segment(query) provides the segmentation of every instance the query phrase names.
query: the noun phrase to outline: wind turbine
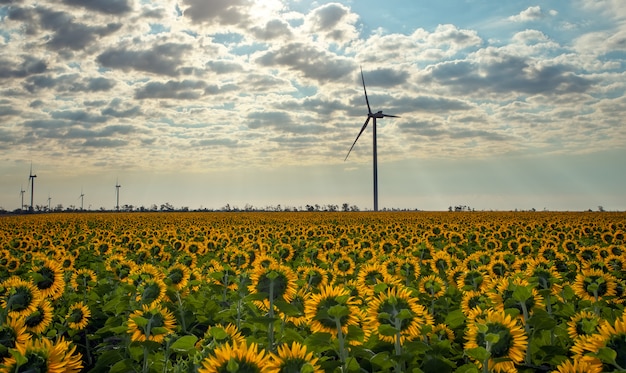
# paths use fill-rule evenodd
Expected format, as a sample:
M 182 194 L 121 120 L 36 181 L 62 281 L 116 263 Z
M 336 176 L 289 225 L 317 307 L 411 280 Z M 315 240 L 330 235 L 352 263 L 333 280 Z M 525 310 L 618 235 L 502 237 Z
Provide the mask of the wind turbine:
M 51 198 L 49 193 L 48 200 L 48 212 L 52 211 L 51 210 Z
M 119 188 L 121 188 L 121 184 L 120 186 L 119 183 L 117 179 L 116 180 L 116 209 L 119 213 Z
M 81 202 L 81 212 L 83 209 L 83 205 L 84 195 L 82 187 L 81 188 L 81 192 L 80 196 Z
M 31 193 L 30 210 L 31 212 L 34 211 L 34 207 L 33 203 L 34 197 L 34 178 L 38 177 L 36 176 L 38 175 L 33 175 L 32 170 L 32 161 L 31 164 L 29 176 L 29 180 L 31 184 Z
M 21 200 L 20 211 L 23 212 L 24 206 L 24 196 L 25 190 L 23 189 L 23 185 L 21 185 L 21 189 L 20 192 L 21 196 Z
M 378 211 L 378 180 L 377 157 L 377 145 L 376 122 L 379 119 L 386 117 L 391 117 L 398 118 L 398 116 L 386 114 L 383 114 L 382 110 L 374 113 L 371 110 L 366 90 L 363 72 L 361 67 L 361 75 L 365 98 L 368 110 L 368 115 L 366 120 L 344 160 L 346 161 L 351 151 L 361 135 L 366 128 L 371 118 L 372 119 L 373 139 L 373 189 L 374 211 Z

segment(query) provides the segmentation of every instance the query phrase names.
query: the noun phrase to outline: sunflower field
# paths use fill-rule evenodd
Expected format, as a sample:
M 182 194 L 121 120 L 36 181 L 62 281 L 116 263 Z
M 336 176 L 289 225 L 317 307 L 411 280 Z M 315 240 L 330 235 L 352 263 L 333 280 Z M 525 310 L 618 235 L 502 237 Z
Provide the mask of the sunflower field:
M 0 218 L 0 372 L 439 372 L 626 372 L 626 213 L 504 212 L 321 212 L 197 213 L 96 213 L 11 216 Z

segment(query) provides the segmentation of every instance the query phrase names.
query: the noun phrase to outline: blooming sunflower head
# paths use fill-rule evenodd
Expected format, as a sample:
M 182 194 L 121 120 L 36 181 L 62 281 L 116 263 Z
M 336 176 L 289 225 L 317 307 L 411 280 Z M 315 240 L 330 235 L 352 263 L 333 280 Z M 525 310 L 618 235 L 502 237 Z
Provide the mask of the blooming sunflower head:
M 199 373 L 241 372 L 259 373 L 265 372 L 270 361 L 270 355 L 266 354 L 264 350 L 259 350 L 258 345 L 254 343 L 249 344 L 245 343 L 237 344 L 226 343 L 216 348 L 211 355 L 200 362 L 202 366 L 198 370 Z
M 338 334 L 338 325 L 345 335 L 350 325 L 358 325 L 359 321 L 359 312 L 356 301 L 347 287 L 328 285 L 321 288 L 319 293 L 313 294 L 305 301 L 304 312 L 312 332 L 320 332 L 329 333 L 335 336 Z
M 150 340 L 159 343 L 163 342 L 166 336 L 174 332 L 176 326 L 174 317 L 172 313 L 166 309 L 159 306 L 150 306 L 144 304 L 140 310 L 136 310 L 130 315 L 127 323 L 128 327 L 128 333 L 131 333 L 131 341 L 143 341 Z
M 91 313 L 90 309 L 82 302 L 78 302 L 70 306 L 66 319 L 68 323 L 69 328 L 76 330 L 81 330 L 85 328 L 88 324 Z
M 313 352 L 308 352 L 305 346 L 297 342 L 293 342 L 291 345 L 285 344 L 277 347 L 277 352 L 272 354 L 270 363 L 268 367 L 268 373 L 279 373 L 300 372 L 305 371 L 313 373 L 322 373 L 323 371 L 317 363 L 318 359 L 314 357 Z
M 480 347 L 486 348 L 491 354 L 488 363 L 489 370 L 498 372 L 505 371 L 515 371 L 514 365 L 523 361 L 526 349 L 528 345 L 528 338 L 520 324 L 516 320 L 509 315 L 493 309 L 489 309 L 480 315 L 472 319 L 468 326 L 465 336 L 466 341 L 465 349 L 470 349 Z M 483 363 L 478 361 L 479 366 Z
M 36 311 L 37 306 L 43 298 L 43 296 L 38 288 L 31 282 L 15 277 L 11 277 L 2 283 L 2 287 L 4 288 L 0 294 L 0 306 L 7 312 L 10 317 L 25 317 Z
M 297 283 L 297 277 L 295 273 L 290 267 L 281 264 L 273 263 L 265 267 L 258 267 L 250 276 L 251 283 L 248 287 L 249 292 L 255 294 L 262 293 L 268 297 L 263 301 L 265 308 L 269 308 L 269 301 L 281 300 L 287 302 L 291 302 L 297 291 L 296 281 Z

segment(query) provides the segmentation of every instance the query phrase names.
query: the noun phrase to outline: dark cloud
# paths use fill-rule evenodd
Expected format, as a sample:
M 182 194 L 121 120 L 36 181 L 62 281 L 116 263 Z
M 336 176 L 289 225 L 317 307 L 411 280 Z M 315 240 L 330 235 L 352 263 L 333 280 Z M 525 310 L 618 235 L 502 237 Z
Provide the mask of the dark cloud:
M 184 10 L 183 12 L 184 16 L 190 18 L 193 23 L 207 23 L 213 25 L 244 25 L 249 18 L 248 12 L 253 4 L 253 0 L 213 0 L 209 1 L 203 0 L 183 0 Z
M 119 110 L 113 107 L 109 107 L 105 109 L 102 110 L 101 114 L 104 115 L 120 118 L 124 118 L 133 117 L 138 115 L 142 113 L 139 106 L 134 106 L 134 107 L 124 110 Z
M 266 128 L 274 128 L 282 126 L 289 126 L 293 124 L 292 119 L 290 115 L 284 112 L 268 112 L 260 112 L 250 113 L 248 116 L 248 120 L 247 124 L 249 128 L 253 129 Z
M 54 111 L 49 114 L 54 119 L 64 119 L 75 122 L 88 123 L 101 123 L 106 122 L 107 118 L 103 116 L 99 116 L 91 114 L 85 111 L 80 110 L 76 111 L 71 111 L 68 110 L 64 111 Z
M 21 78 L 45 72 L 47 68 L 47 64 L 45 61 L 29 56 L 22 56 L 22 62 L 16 67 L 14 67 L 14 62 L 0 56 L 0 78 Z
M 210 61 L 206 64 L 211 70 L 218 74 L 223 74 L 243 71 L 243 67 L 238 63 L 230 61 L 218 60 Z
M 383 68 L 370 71 L 364 71 L 363 76 L 367 87 L 372 86 L 390 87 L 400 85 L 406 82 L 409 77 L 409 73 L 405 71 L 399 71 L 387 68 Z M 362 83 L 362 79 L 359 73 L 358 80 L 361 85 Z
M 436 113 L 443 113 L 451 111 L 466 110 L 472 109 L 472 106 L 463 101 L 441 97 L 422 96 L 414 97 L 405 97 L 407 96 L 392 100 L 394 107 L 398 110 L 423 112 Z
M 191 146 L 206 147 L 229 147 L 229 148 L 238 146 L 239 141 L 235 139 L 225 138 L 217 138 L 213 139 L 209 139 L 195 140 L 191 142 Z
M 131 11 L 132 9 L 132 0 L 63 0 L 63 3 L 74 6 L 78 6 L 90 10 L 98 12 L 105 14 L 122 15 Z
M 87 86 L 89 92 L 90 91 L 108 91 L 114 87 L 115 85 L 115 81 L 110 79 L 99 77 L 100 78 L 95 78 L 89 79 Z
M 277 19 L 269 21 L 262 27 L 255 27 L 250 30 L 254 35 L 258 39 L 266 41 L 276 39 L 282 37 L 288 37 L 292 35 L 291 29 L 288 23 L 282 20 Z
M 84 78 L 77 74 L 65 74 L 54 77 L 51 75 L 40 75 L 27 78 L 23 84 L 26 90 L 33 93 L 41 89 L 53 89 L 58 92 L 85 92 L 108 91 L 115 85 L 115 81 L 100 77 L 94 78 Z
M 427 137 L 442 137 L 448 132 L 442 128 L 441 124 L 437 122 L 427 121 L 416 121 L 414 122 L 403 122 L 398 125 L 402 132 L 414 135 L 422 136 Z
M 510 140 L 511 137 L 497 133 L 484 130 L 464 129 L 458 129 L 450 132 L 449 137 L 455 139 L 482 139 L 492 141 L 501 141 Z
M 467 61 L 454 61 L 444 62 L 433 66 L 428 69 L 428 74 L 423 80 L 436 82 L 443 85 L 453 86 L 456 90 L 464 94 L 478 93 L 483 95 L 485 92 L 498 93 L 518 92 L 528 94 L 546 94 L 579 93 L 585 92 L 594 84 L 593 80 L 576 75 L 569 66 L 560 64 L 552 65 L 539 65 L 521 57 L 503 55 L 483 63 L 478 63 Z
M 272 67 L 277 65 L 284 66 L 292 70 L 301 72 L 305 77 L 323 82 L 334 81 L 339 80 L 354 71 L 354 66 L 350 60 L 346 58 L 342 58 L 323 50 L 318 49 L 313 46 L 302 43 L 290 43 L 281 46 L 279 49 L 268 51 L 255 61 L 264 66 Z
M 104 67 L 120 69 L 125 71 L 134 70 L 147 72 L 159 75 L 175 76 L 179 75 L 179 69 L 182 62 L 182 58 L 186 51 L 191 47 L 185 44 L 165 43 L 166 44 L 155 45 L 153 48 L 145 50 L 129 50 L 124 48 L 116 49 L 112 48 L 104 52 L 97 57 L 97 61 Z
M 112 148 L 126 146 L 129 142 L 125 140 L 119 139 L 95 138 L 97 139 L 89 139 L 83 142 L 82 146 L 88 147 L 103 148 Z
M 16 116 L 20 114 L 22 112 L 19 110 L 17 110 L 9 106 L 5 105 L 0 105 L 0 117 L 5 116 Z
M 169 81 L 165 83 L 157 82 L 149 82 L 135 92 L 135 99 L 142 99 L 155 98 L 164 99 L 177 99 L 181 100 L 192 99 L 198 99 L 201 95 L 207 84 L 201 81 L 184 80 L 180 82 L 176 81 Z
M 71 124 L 65 120 L 53 119 L 38 119 L 26 121 L 22 124 L 26 127 L 35 130 L 53 130 L 65 128 L 69 127 Z

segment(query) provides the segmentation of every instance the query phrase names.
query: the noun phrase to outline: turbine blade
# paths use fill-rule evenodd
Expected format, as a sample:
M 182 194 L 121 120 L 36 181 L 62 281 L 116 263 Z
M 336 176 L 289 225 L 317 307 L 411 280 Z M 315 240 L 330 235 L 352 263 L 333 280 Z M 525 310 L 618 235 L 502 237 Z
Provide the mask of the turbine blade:
M 383 114 L 383 117 L 388 117 L 399 118 L 399 116 L 393 115 Z
M 367 119 L 365 122 L 356 138 L 351 147 L 347 155 L 344 160 L 344 161 L 347 160 L 348 156 L 358 140 L 358 139 L 362 133 L 363 133 L 369 122 L 370 118 L 369 115 Z
M 371 114 L 373 114 L 372 113 L 369 102 L 365 86 L 363 71 L 361 66 L 361 74 L 364 91 L 366 101 L 368 109 L 368 113 Z

